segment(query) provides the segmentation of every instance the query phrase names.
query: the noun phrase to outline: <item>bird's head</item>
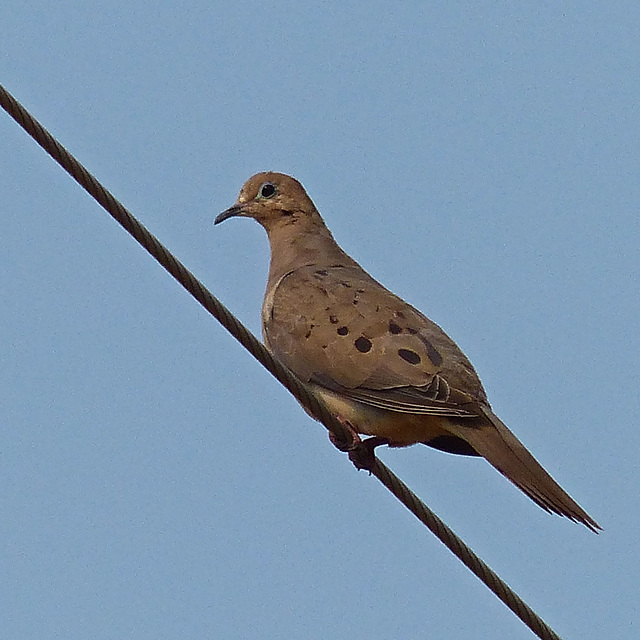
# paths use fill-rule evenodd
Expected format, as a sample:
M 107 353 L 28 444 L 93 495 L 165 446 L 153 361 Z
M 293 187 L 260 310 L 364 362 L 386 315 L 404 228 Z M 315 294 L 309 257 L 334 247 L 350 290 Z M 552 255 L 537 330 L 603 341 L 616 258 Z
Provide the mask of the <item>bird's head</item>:
M 243 186 L 236 202 L 231 207 L 219 214 L 215 220 L 215 225 L 235 216 L 252 218 L 259 222 L 269 233 L 273 228 L 291 224 L 322 223 L 322 220 L 315 206 L 300 183 L 289 175 L 273 172 L 261 172 L 251 177 Z

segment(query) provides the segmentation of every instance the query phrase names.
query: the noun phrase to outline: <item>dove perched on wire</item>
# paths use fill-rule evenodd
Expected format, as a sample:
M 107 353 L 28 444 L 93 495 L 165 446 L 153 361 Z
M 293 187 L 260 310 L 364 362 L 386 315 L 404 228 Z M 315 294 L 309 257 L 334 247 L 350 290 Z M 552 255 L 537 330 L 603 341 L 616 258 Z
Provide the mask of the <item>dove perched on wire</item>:
M 553 479 L 491 409 L 479 377 L 466 356 L 438 325 L 376 281 L 339 247 L 302 185 L 290 176 L 273 172 L 257 173 L 245 183 L 235 204 L 215 218 L 216 224 L 235 216 L 253 218 L 267 231 L 271 250 L 270 268 L 262 312 L 263 338 L 268 349 L 322 400 L 336 417 L 355 434 L 375 436 L 376 440 L 397 448 L 420 443 L 455 454 L 482 456 L 542 508 L 581 523 L 596 532 L 600 527 Z

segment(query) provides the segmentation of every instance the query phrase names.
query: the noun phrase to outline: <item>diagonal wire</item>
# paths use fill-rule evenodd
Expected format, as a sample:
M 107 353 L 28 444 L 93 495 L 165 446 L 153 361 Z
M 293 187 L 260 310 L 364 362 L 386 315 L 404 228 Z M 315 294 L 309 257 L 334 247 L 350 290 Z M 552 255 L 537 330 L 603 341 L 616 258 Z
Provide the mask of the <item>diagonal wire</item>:
M 262 343 L 219 301 L 215 298 L 193 274 L 179 261 L 61 145 L 26 110 L 4 87 L 0 84 L 0 104 L 11 117 L 60 165 L 202 305 L 312 414 L 318 417 L 331 434 L 335 445 L 344 452 L 352 448 L 352 434 L 328 410 L 322 401 L 310 392 L 302 382 L 269 353 Z M 526 625 L 542 640 L 562 640 L 557 634 L 486 564 L 383 463 L 375 455 L 367 468 L 386 487 Z

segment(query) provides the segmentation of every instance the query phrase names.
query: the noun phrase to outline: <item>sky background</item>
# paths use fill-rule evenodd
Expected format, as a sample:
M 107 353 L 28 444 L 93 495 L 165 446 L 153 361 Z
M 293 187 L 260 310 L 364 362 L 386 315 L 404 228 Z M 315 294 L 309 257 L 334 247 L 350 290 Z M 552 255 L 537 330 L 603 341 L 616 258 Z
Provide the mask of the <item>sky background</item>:
M 442 3 L 261 2 L 19 2 L 8 0 L 0 11 L 0 81 L 255 333 L 270 254 L 263 229 L 251 221 L 234 219 L 214 229 L 213 217 L 233 203 L 244 180 L 261 169 L 288 172 L 302 181 L 341 245 L 375 277 L 442 325 L 474 362 L 496 411 L 548 470 L 605 529 L 599 536 L 537 507 L 484 461 L 453 456 L 422 447 L 378 453 L 564 639 L 638 638 L 640 445 L 639 408 L 640 16 L 636 2 L 452 2 Z M 0 635 L 3 639 L 350 638 L 530 639 L 533 634 L 376 481 L 355 469 L 289 395 L 5 114 L 0 113 Z

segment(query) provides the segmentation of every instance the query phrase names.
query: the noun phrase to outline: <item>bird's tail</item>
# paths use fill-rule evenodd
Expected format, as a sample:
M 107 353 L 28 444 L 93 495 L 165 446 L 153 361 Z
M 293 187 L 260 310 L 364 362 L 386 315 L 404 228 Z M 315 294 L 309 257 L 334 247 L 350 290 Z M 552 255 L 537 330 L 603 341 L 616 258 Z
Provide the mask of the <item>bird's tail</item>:
M 465 426 L 463 420 L 449 427 L 451 431 L 468 442 L 473 448 L 536 503 L 544 509 L 583 524 L 597 534 L 601 528 L 562 488 L 544 469 L 500 419 L 487 407 L 481 408 L 490 424 L 478 426 Z

